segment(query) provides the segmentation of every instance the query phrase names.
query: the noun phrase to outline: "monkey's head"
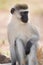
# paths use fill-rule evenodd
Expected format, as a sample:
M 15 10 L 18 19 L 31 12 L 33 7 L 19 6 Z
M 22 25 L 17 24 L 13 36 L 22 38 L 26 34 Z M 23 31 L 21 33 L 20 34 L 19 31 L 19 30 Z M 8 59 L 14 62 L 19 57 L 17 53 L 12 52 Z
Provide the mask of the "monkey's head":
M 28 6 L 25 4 L 19 4 L 15 6 L 16 7 L 11 8 L 11 14 L 16 16 L 18 20 L 19 18 L 23 23 L 27 23 L 28 21 Z

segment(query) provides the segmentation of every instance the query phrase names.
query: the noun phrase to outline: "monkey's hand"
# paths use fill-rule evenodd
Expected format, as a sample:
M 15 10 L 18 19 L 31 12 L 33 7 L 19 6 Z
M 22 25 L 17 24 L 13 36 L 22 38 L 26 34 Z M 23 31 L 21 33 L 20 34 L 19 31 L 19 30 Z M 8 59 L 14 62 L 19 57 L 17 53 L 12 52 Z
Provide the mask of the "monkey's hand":
M 28 55 L 30 52 L 30 50 L 32 46 L 32 42 L 30 41 L 28 41 L 26 45 L 25 50 L 26 55 Z

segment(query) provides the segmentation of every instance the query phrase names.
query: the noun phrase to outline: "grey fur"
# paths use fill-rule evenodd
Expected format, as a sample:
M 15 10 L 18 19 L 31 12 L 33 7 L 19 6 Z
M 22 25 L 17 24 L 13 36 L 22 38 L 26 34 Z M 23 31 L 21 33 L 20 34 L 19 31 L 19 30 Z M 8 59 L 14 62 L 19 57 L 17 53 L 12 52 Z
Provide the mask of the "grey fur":
M 19 12 L 17 13 L 17 11 L 15 11 L 15 14 L 12 15 L 12 19 L 11 19 L 11 22 L 8 24 L 8 40 L 10 45 L 11 59 L 12 60 L 12 65 L 14 62 L 18 61 L 19 64 L 22 65 L 22 64 L 25 65 L 26 63 L 25 63 L 25 59 L 26 59 L 26 61 L 28 61 L 28 65 L 37 65 L 37 56 L 36 56 L 36 53 L 37 53 L 37 47 L 38 46 L 37 43 L 39 39 L 39 34 L 37 30 L 35 27 L 33 27 L 33 25 L 30 23 L 27 22 L 27 23 L 24 23 L 21 21 L 20 17 L 18 18 L 19 15 Z M 32 43 L 32 47 L 30 48 L 30 53 L 26 56 L 24 47 L 26 46 L 27 42 L 30 40 L 31 43 Z M 16 40 L 16 46 L 15 46 L 15 40 Z M 34 59 L 34 60 L 33 59 Z M 33 61 L 32 60 L 33 60 Z M 23 61 L 24 61 L 24 62 Z

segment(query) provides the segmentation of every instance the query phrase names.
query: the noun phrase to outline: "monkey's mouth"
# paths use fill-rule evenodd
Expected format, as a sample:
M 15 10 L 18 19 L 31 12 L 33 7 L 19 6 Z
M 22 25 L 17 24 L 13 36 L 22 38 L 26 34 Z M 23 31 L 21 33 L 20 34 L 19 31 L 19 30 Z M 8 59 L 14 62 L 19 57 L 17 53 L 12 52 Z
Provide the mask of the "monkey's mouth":
M 21 19 L 23 23 L 27 23 L 28 21 L 28 16 L 24 16 L 22 17 L 21 18 Z

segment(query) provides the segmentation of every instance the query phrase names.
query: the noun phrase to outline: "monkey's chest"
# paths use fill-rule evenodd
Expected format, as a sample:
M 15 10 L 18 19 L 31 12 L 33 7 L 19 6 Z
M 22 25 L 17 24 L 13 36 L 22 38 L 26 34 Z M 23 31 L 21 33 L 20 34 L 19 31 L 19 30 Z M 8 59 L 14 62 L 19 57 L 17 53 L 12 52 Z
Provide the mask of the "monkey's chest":
M 15 29 L 15 34 L 14 32 L 15 36 L 15 37 L 19 37 L 19 35 L 22 39 L 26 40 L 30 40 L 28 39 L 30 38 L 32 33 L 31 34 L 30 28 L 24 27 L 19 27 Z

